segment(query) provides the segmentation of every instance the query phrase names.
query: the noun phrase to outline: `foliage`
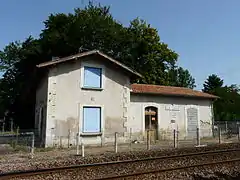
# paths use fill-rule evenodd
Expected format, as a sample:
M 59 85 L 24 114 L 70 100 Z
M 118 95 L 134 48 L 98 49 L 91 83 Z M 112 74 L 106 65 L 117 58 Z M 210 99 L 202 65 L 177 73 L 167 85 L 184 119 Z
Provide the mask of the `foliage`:
M 20 128 L 32 128 L 35 109 L 35 91 L 39 81 L 43 75 L 43 72 L 36 69 L 36 65 L 40 63 L 51 59 L 51 57 L 61 57 L 89 50 L 97 49 L 105 53 L 139 72 L 143 75 L 143 79 L 134 80 L 134 82 L 188 87 L 194 88 L 194 80 L 188 71 L 176 66 L 178 54 L 169 48 L 167 44 L 161 42 L 157 30 L 144 21 L 137 18 L 131 21 L 129 26 L 125 27 L 111 16 L 109 7 L 89 3 L 84 9 L 76 8 L 74 13 L 66 14 L 61 13 L 55 14 L 51 14 L 44 23 L 45 27 L 40 35 L 39 39 L 35 39 L 28 37 L 24 42 L 14 42 L 5 47 L 0 53 L 0 68 L 4 73 L 3 77 L 0 81 L 0 116 L 4 116 L 4 112 L 8 111 L 7 119 L 13 118 L 15 122 L 20 125 Z
M 209 76 L 203 85 L 203 88 L 204 86 L 203 92 L 207 92 L 209 93 L 214 91 L 214 90 L 223 86 L 223 80 L 221 78 L 214 74 L 213 74 Z
M 240 106 L 240 93 L 239 95 L 240 90 L 238 86 L 234 84 L 229 86 L 223 86 L 224 82 L 221 78 L 214 74 L 208 77 L 204 84 L 204 88 L 203 91 L 209 93 L 219 96 L 220 98 L 215 101 L 214 104 L 214 111 L 215 119 L 218 120 L 224 120 L 222 121 L 231 120 L 239 120 L 240 118 L 240 113 L 238 109 Z
M 170 81 L 169 85 L 173 86 L 182 87 L 187 87 L 192 89 L 196 87 L 195 84 L 195 79 L 191 76 L 189 71 L 186 68 L 186 70 L 181 67 L 175 67 L 171 69 L 170 68 L 169 75 L 169 79 L 170 77 L 169 83 Z

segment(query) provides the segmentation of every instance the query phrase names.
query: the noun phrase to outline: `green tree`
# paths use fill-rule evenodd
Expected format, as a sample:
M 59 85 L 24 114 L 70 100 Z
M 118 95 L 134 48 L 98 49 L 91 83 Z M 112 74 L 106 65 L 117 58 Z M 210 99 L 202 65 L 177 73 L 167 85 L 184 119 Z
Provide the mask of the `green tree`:
M 194 81 L 188 71 L 176 66 L 178 54 L 169 48 L 167 44 L 161 42 L 157 30 L 144 21 L 137 18 L 130 22 L 130 25 L 126 27 L 113 18 L 108 7 L 90 3 L 83 9 L 77 8 L 73 13 L 65 14 L 61 13 L 57 14 L 51 14 L 44 23 L 45 27 L 40 35 L 39 39 L 28 38 L 24 41 L 11 43 L 0 52 L 0 67 L 4 74 L 0 82 L 0 100 L 2 103 L 0 106 L 0 116 L 2 116 L 7 109 L 10 112 L 8 116 L 13 118 L 15 122 L 22 126 L 22 128 L 28 128 L 33 126 L 35 99 L 35 91 L 38 83 L 42 76 L 42 72 L 36 69 L 36 65 L 40 63 L 51 59 L 52 56 L 62 57 L 84 51 L 97 49 L 109 55 L 139 72 L 143 75 L 143 78 L 136 80 L 137 82 L 153 84 L 168 85 L 174 85 L 194 88 Z M 176 77 L 172 79 L 168 78 L 171 73 L 172 67 L 176 68 Z
M 0 107 L 0 115 L 3 116 L 6 111 L 9 111 L 7 119 L 13 118 L 16 124 L 22 124 L 25 129 L 26 128 L 33 127 L 34 110 L 35 98 L 35 91 L 37 83 L 35 64 L 40 62 L 41 57 L 37 56 L 40 54 L 39 47 L 39 42 L 31 37 L 29 37 L 22 43 L 18 43 L 19 49 L 16 53 L 15 48 L 10 48 L 14 45 L 11 42 L 3 51 L 4 55 L 1 61 L 5 66 L 5 72 L 0 82 L 0 100 L 2 103 Z M 3 61 L 9 62 L 9 59 L 14 56 L 16 57 L 15 61 L 13 57 L 11 63 L 6 63 Z
M 211 74 L 213 75 L 210 75 L 204 83 L 203 86 L 204 87 L 202 91 L 205 92 L 210 93 L 214 93 L 214 90 L 218 89 L 216 88 L 221 88 L 223 85 L 223 80 L 215 74 Z
M 203 85 L 204 87 L 203 91 L 209 93 L 219 96 L 220 98 L 215 101 L 214 102 L 214 112 L 215 120 L 231 121 L 232 120 L 240 119 L 240 113 L 238 108 L 240 104 L 240 100 L 239 87 L 235 84 L 233 84 L 229 86 L 224 85 L 224 81 L 216 75 L 212 74 L 214 75 L 210 75 Z
M 169 75 L 169 85 L 174 86 L 180 87 L 184 87 L 192 89 L 196 87 L 195 84 L 195 79 L 191 76 L 190 72 L 186 69 L 184 69 L 181 67 L 174 67 L 176 66 L 172 67 L 168 73 Z

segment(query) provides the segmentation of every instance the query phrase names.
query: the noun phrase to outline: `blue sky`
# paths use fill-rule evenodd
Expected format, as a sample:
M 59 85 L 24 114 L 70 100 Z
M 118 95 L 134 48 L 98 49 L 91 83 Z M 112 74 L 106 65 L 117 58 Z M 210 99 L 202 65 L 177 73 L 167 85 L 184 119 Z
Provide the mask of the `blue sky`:
M 238 21 L 240 14 L 239 8 L 240 4 L 240 0 L 233 0 L 229 1 L 223 0 L 170 0 L 94 0 L 105 5 L 110 5 L 113 16 L 122 23 L 126 25 L 135 17 L 139 17 L 145 20 L 158 30 L 162 41 L 168 44 L 170 48 L 176 51 L 180 56 L 178 64 L 188 69 L 196 80 L 197 89 L 201 88 L 204 81 L 210 74 L 215 73 L 222 77 L 227 84 L 240 84 L 239 72 L 240 62 L 240 38 L 239 34 L 240 30 L 240 24 Z M 85 0 L 45 0 L 37 1 L 27 0 L 2 0 L 0 8 L 0 20 L 1 24 L 0 39 L 0 49 L 4 48 L 9 42 L 17 40 L 23 40 L 30 35 L 37 37 L 44 27 L 42 22 L 47 19 L 48 15 L 51 13 L 63 12 L 64 13 L 72 12 L 75 7 L 82 7 L 89 1 Z

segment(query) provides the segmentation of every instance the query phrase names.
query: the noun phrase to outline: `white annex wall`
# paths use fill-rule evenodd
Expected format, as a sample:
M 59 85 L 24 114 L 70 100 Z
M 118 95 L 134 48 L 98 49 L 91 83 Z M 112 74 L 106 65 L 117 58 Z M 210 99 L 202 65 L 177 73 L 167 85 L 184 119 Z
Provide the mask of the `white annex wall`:
M 160 135 L 164 134 L 167 136 L 175 129 L 179 130 L 182 137 L 187 136 L 187 109 L 193 107 L 198 109 L 198 122 L 201 134 L 205 136 L 211 135 L 212 123 L 212 110 L 211 101 L 206 99 L 196 99 L 173 97 L 166 97 L 154 95 L 134 94 L 132 93 L 130 97 L 131 101 L 130 106 L 130 117 L 128 123 L 129 130 L 131 128 L 133 133 L 138 134 L 144 135 L 145 131 L 145 122 L 144 109 L 149 106 L 153 106 L 158 108 L 158 130 Z

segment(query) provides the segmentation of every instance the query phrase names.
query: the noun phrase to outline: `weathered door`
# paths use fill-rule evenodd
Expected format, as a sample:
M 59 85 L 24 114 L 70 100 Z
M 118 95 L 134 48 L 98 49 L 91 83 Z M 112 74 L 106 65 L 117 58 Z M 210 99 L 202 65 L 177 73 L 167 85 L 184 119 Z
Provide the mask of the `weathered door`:
M 188 132 L 187 136 L 190 137 L 196 137 L 197 133 L 198 121 L 198 109 L 196 108 L 190 108 L 188 109 L 187 110 L 187 134 Z
M 147 137 L 147 131 L 149 131 L 150 138 L 153 142 L 154 141 L 158 139 L 157 129 L 158 131 L 158 125 L 157 112 L 157 108 L 155 107 L 146 107 L 145 110 L 145 129 L 146 133 L 145 137 Z

